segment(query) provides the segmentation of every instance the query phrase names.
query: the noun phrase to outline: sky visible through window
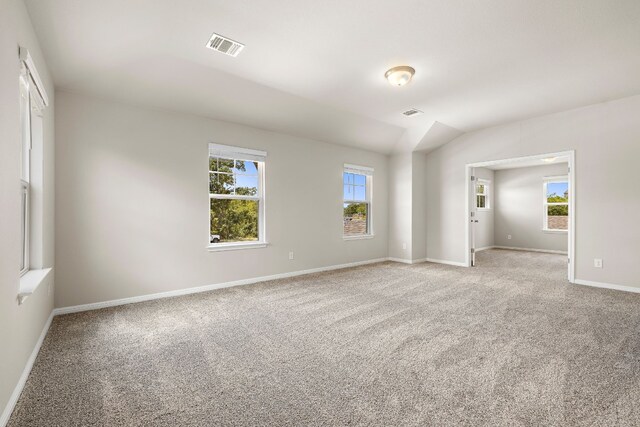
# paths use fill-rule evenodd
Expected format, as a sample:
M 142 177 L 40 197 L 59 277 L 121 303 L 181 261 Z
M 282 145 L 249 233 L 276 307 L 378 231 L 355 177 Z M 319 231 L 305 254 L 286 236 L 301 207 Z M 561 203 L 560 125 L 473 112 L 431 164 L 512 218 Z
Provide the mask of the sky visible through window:
M 568 198 L 568 182 L 551 182 L 547 184 L 547 197 L 551 197 L 555 195 L 556 196 L 565 197 L 565 192 Z
M 344 200 L 357 201 L 366 201 L 366 176 L 357 174 L 349 173 L 345 172 L 343 175 L 343 189 L 344 187 L 343 198 Z

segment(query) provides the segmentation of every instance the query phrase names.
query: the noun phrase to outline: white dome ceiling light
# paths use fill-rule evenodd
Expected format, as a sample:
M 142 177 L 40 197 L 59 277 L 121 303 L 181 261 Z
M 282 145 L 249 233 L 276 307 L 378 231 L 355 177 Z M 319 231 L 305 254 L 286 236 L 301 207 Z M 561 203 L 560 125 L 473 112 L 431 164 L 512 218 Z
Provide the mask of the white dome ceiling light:
M 395 86 L 402 86 L 408 83 L 412 78 L 415 73 L 415 69 L 409 66 L 398 66 L 390 69 L 385 73 L 385 77 L 389 82 L 391 84 Z

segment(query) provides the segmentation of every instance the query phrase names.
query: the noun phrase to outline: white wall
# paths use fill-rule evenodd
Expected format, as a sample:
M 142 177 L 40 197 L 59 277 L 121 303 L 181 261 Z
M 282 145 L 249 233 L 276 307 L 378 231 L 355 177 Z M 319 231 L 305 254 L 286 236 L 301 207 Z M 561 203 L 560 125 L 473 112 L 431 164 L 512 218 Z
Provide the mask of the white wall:
M 59 91 L 57 95 L 56 244 L 56 306 L 60 307 L 97 302 L 308 269 L 387 257 L 388 221 L 388 157 L 380 154 L 285 135 L 200 117 L 119 104 Z M 268 152 L 266 168 L 266 206 L 267 248 L 208 253 L 209 202 L 208 193 L 208 142 L 264 150 Z M 342 175 L 344 162 L 373 167 L 373 224 L 375 238 L 344 242 L 342 235 Z M 289 251 L 295 251 L 295 261 L 288 260 Z
M 426 257 L 426 219 L 425 214 L 427 201 L 427 197 L 424 183 L 425 179 L 426 155 L 421 152 L 406 152 L 390 156 L 389 187 L 389 240 L 388 245 L 389 257 L 397 261 L 408 262 L 423 261 Z
M 640 231 L 637 221 L 637 213 L 640 209 L 640 192 L 636 189 L 640 178 L 640 169 L 636 165 L 640 151 L 640 95 L 470 133 L 462 136 L 430 153 L 427 160 L 427 190 L 429 202 L 427 209 L 427 257 L 458 262 L 465 262 L 465 231 L 467 215 L 465 209 L 465 164 L 569 150 L 576 151 L 576 257 L 577 279 L 622 285 L 640 287 L 640 265 L 637 260 Z M 604 269 L 593 268 L 593 258 L 603 258 Z
M 486 168 L 474 168 L 474 175 L 479 179 L 483 179 L 489 181 L 489 209 L 487 210 L 481 209 L 476 211 L 476 218 L 479 223 L 474 223 L 475 243 L 475 248 L 480 249 L 494 246 L 494 219 L 496 194 L 495 189 L 494 171 Z
M 389 230 L 388 253 L 391 258 L 409 261 L 412 259 L 412 160 L 412 153 L 402 153 L 391 156 L 389 162 Z
M 21 252 L 20 211 L 20 117 L 18 80 L 19 74 L 18 45 L 26 47 L 30 52 L 50 98 L 51 105 L 44 111 L 43 124 L 44 129 L 43 176 L 44 196 L 40 207 L 42 213 L 38 220 L 39 233 L 42 247 L 36 261 L 51 268 L 54 262 L 54 196 L 53 189 L 54 167 L 54 91 L 48 72 L 24 4 L 19 0 L 3 0 L 0 4 L 0 244 L 0 412 L 8 415 L 5 409 L 53 307 L 52 276 L 44 283 L 22 305 L 18 305 L 19 267 Z
M 544 213 L 543 204 L 543 181 L 544 177 L 568 175 L 568 163 L 557 163 L 559 164 L 509 169 L 495 171 L 495 245 L 500 246 L 568 252 L 568 233 L 542 231 Z M 508 239 L 509 234 L 512 238 Z
M 411 260 L 415 261 L 423 260 L 427 257 L 426 250 L 426 206 L 428 202 L 425 185 L 426 169 L 426 154 L 422 152 L 414 152 L 412 155 L 412 246 Z

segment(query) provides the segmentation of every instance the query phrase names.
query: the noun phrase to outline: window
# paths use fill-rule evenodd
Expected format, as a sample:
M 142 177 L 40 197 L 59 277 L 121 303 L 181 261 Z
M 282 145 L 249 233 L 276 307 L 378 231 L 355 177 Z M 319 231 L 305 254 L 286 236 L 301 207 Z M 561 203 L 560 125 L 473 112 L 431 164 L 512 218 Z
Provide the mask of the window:
M 354 238 L 373 235 L 372 226 L 371 195 L 373 168 L 345 164 L 343 175 L 343 234 L 345 238 Z
M 41 174 L 41 170 L 37 170 L 38 165 L 32 161 L 32 148 L 36 146 L 42 148 L 43 138 L 42 116 L 44 108 L 48 105 L 48 99 L 34 64 L 27 50 L 20 47 L 19 54 L 21 62 L 21 72 L 19 78 L 20 99 L 21 159 L 21 184 L 20 189 L 21 193 L 21 249 L 20 272 L 21 276 L 29 271 L 31 262 L 30 257 L 31 247 L 30 243 L 32 226 L 31 204 L 33 172 Z M 37 168 L 32 172 L 32 166 Z
M 543 229 L 549 231 L 564 231 L 568 230 L 569 200 L 569 188 L 567 176 L 553 177 L 545 178 L 543 185 L 544 196 L 543 211 L 544 222 L 543 223 Z
M 476 185 L 476 209 L 490 209 L 490 181 L 481 179 L 478 179 Z
M 210 247 L 230 247 L 249 246 L 258 244 L 265 245 L 264 207 L 264 165 L 266 157 L 265 152 L 215 144 L 209 144 L 209 187 L 210 209 L 210 229 L 209 237 Z

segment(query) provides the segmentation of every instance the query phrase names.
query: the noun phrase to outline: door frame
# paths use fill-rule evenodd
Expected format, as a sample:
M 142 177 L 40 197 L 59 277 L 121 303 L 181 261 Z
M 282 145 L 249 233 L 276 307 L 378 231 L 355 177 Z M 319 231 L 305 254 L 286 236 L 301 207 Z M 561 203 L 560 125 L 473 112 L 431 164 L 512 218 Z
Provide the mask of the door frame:
M 570 196 L 569 203 L 568 255 L 568 281 L 575 284 L 575 272 L 576 268 L 575 255 L 575 215 L 576 197 L 575 164 L 575 150 L 568 150 L 568 151 L 548 153 L 496 160 L 472 163 L 466 164 L 465 171 L 466 175 L 465 206 L 465 247 L 466 251 L 465 260 L 465 266 L 471 267 L 472 232 L 471 213 L 471 188 L 472 190 L 471 172 L 473 168 L 478 168 L 521 161 L 536 160 L 553 157 L 567 157 L 569 170 L 568 173 L 568 184 Z

